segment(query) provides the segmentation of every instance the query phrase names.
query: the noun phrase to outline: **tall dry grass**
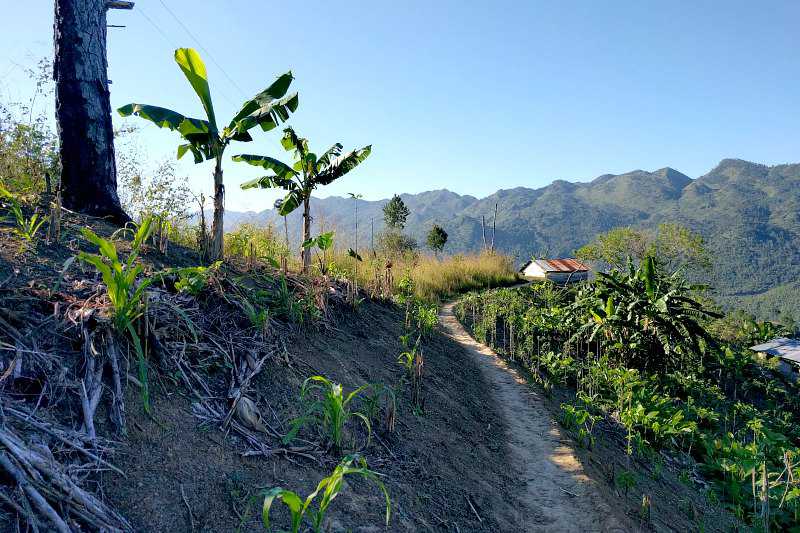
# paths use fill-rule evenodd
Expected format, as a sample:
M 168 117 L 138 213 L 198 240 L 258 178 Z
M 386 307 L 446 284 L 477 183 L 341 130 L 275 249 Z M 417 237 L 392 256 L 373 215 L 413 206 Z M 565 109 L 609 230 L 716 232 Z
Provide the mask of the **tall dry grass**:
M 391 259 L 391 292 L 396 292 L 398 283 L 407 275 L 413 280 L 414 292 L 416 296 L 428 301 L 438 303 L 462 293 L 474 290 L 511 285 L 519 280 L 512 258 L 505 255 L 494 253 L 482 253 L 478 254 L 457 255 L 438 258 L 430 255 L 409 255 Z M 380 286 L 385 289 L 387 278 L 386 272 L 387 258 L 366 254 L 360 263 L 344 254 L 336 254 L 331 262 L 333 275 L 343 275 L 350 279 L 357 279 L 359 286 L 367 290 Z
M 487 252 L 472 254 L 439 257 L 412 252 L 389 257 L 383 254 L 366 251 L 361 252 L 363 261 L 358 261 L 341 249 L 325 252 L 315 249 L 311 267 L 314 274 L 320 274 L 322 269 L 329 275 L 356 281 L 359 287 L 375 295 L 397 294 L 398 285 L 404 277 L 409 276 L 413 281 L 415 296 L 430 302 L 439 303 L 467 291 L 511 285 L 519 281 L 513 259 L 503 254 Z M 302 268 L 296 255 L 291 253 L 279 232 L 271 227 L 264 228 L 242 225 L 238 230 L 225 235 L 225 252 L 229 260 L 237 259 L 246 261 L 252 257 L 273 264 L 280 263 L 281 258 L 286 258 L 289 270 L 296 272 Z

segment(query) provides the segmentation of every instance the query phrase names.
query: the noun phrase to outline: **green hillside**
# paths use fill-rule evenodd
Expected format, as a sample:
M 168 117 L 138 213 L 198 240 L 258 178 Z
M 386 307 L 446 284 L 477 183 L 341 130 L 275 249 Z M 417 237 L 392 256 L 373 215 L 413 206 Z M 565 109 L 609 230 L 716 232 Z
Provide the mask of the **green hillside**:
M 450 236 L 446 250 L 452 253 L 476 250 L 482 246 L 481 216 L 486 218 L 487 239 L 491 239 L 491 224 L 498 204 L 495 246 L 513 255 L 521 262 L 533 254 L 557 256 L 572 255 L 576 249 L 600 233 L 617 226 L 652 228 L 665 221 L 679 222 L 703 234 L 715 264 L 710 279 L 719 297 L 726 303 L 741 303 L 761 316 L 775 317 L 775 310 L 800 316 L 800 297 L 795 295 L 800 272 L 800 164 L 767 166 L 736 159 L 726 159 L 704 176 L 693 179 L 669 167 L 652 172 L 638 170 L 618 175 L 605 174 L 585 184 L 558 180 L 538 190 L 522 187 L 500 191 L 481 199 L 442 190 L 400 195 L 411 211 L 406 230 L 421 243 L 433 222 L 442 225 Z M 312 207 L 316 226 L 339 231 L 339 245 L 351 245 L 353 238 L 354 200 L 335 197 L 314 200 Z M 371 219 L 376 233 L 383 228 L 382 207 L 386 201 L 358 201 L 359 241 L 362 245 L 370 243 Z M 226 220 L 231 228 L 242 222 L 283 224 L 273 209 L 258 213 L 230 213 Z M 299 215 L 289 216 L 290 236 L 299 235 Z

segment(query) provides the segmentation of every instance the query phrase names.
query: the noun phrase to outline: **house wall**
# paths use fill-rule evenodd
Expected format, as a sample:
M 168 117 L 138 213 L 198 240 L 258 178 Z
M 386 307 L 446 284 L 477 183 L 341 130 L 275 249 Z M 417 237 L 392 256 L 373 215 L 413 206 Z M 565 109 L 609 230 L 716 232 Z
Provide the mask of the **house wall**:
M 546 272 L 539 267 L 535 262 L 531 262 L 523 271 L 523 275 L 526 277 L 541 279 L 546 279 Z
M 588 279 L 588 272 L 545 272 L 540 266 L 534 262 L 531 262 L 522 272 L 526 278 L 539 279 L 547 279 L 557 283 L 577 282 Z
M 588 279 L 588 272 L 574 272 L 570 273 L 566 272 L 551 272 L 547 274 L 546 279 L 553 281 L 557 283 L 571 283 L 581 281 Z
M 784 360 L 780 360 L 778 364 L 777 370 L 780 372 L 789 380 L 796 383 L 798 380 L 798 367 Z

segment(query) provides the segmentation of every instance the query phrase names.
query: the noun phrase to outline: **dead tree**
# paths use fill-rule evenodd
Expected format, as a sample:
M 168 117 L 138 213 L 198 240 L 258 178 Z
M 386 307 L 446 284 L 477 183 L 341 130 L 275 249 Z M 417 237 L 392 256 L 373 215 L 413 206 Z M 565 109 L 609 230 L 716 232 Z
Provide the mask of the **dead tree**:
M 495 207 L 495 211 L 493 221 L 492 233 L 491 244 L 491 252 L 495 252 L 495 243 L 496 223 L 498 207 L 498 205 L 496 202 Z
M 485 215 L 482 215 L 482 227 L 483 247 L 483 248 L 484 253 L 487 249 L 486 235 L 485 224 Z
M 123 223 L 131 219 L 123 212 L 117 192 L 117 187 L 106 53 L 106 11 L 108 7 L 121 7 L 108 4 L 106 0 L 55 0 L 54 39 L 55 52 L 54 75 L 56 86 L 56 113 L 62 169 L 61 188 L 63 207 L 94 216 L 110 217 L 114 222 Z

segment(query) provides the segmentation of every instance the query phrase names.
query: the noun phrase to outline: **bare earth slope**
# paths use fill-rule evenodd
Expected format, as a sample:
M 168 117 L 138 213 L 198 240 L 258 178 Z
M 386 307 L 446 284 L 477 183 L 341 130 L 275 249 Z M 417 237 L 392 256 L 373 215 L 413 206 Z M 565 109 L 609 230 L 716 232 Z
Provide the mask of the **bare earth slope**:
M 490 349 L 472 339 L 453 314 L 453 303 L 444 306 L 440 316 L 441 323 L 446 332 L 463 347 L 471 362 L 480 368 L 495 402 L 502 406 L 509 451 L 509 475 L 526 480 L 525 493 L 521 496 L 520 523 L 527 531 L 623 531 L 632 529 L 627 518 L 619 516 L 602 497 L 599 486 L 585 473 L 572 448 L 571 443 L 551 417 L 543 401 L 518 372 L 511 368 Z

